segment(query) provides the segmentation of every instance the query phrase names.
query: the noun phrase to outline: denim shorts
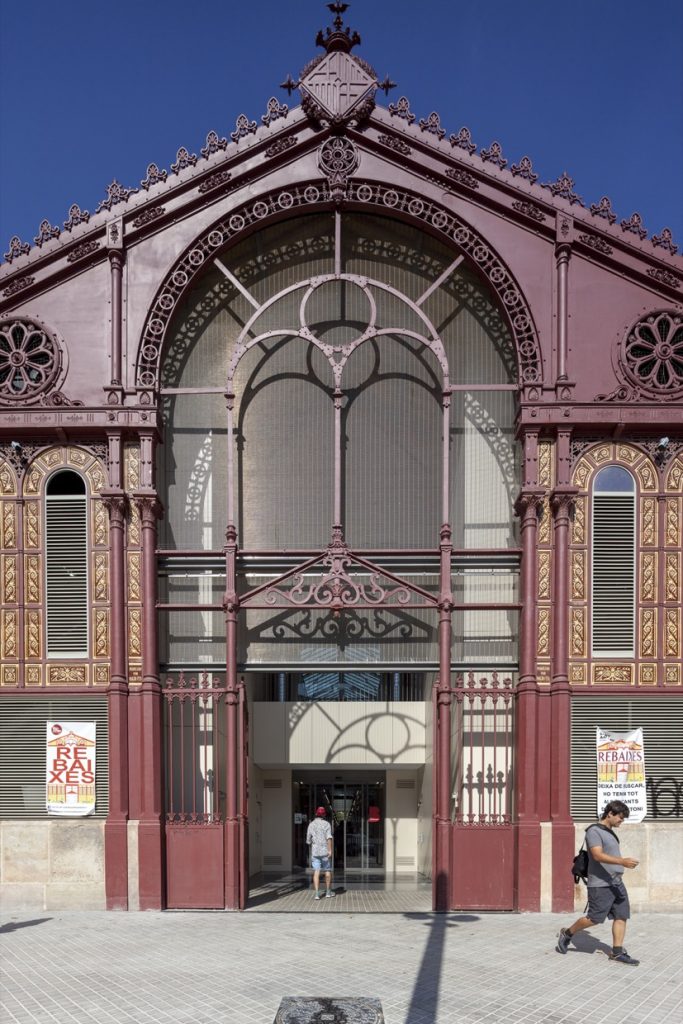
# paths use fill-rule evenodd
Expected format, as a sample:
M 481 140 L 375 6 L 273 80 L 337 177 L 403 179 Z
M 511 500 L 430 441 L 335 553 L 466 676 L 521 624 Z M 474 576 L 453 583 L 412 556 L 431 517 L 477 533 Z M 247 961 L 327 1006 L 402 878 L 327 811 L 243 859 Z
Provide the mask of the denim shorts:
M 323 857 L 318 857 L 312 856 L 311 861 L 313 870 L 323 870 L 327 871 L 331 870 L 331 858 L 327 856 Z
M 612 919 L 627 921 L 630 916 L 630 908 L 628 895 L 623 882 L 617 882 L 608 886 L 588 888 L 588 905 L 587 916 L 594 924 L 603 923 L 608 916 Z

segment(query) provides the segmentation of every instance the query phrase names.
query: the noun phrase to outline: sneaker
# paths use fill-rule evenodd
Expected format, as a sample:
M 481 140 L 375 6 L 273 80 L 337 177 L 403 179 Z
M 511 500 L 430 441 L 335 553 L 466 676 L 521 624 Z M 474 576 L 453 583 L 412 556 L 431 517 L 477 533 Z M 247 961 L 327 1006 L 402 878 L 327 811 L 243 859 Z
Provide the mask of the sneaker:
M 316 892 L 314 898 L 314 900 L 319 901 L 321 898 L 320 893 L 318 892 Z
M 336 893 L 332 890 L 327 890 L 324 897 L 329 898 L 336 897 Z
M 624 949 L 621 953 L 616 954 L 612 953 L 609 957 L 609 960 L 615 962 L 633 966 L 639 966 L 640 961 L 631 957 Z
M 558 937 L 558 941 L 555 948 L 560 954 L 566 954 L 570 945 L 572 937 L 568 930 L 569 929 L 562 928 L 559 933 Z

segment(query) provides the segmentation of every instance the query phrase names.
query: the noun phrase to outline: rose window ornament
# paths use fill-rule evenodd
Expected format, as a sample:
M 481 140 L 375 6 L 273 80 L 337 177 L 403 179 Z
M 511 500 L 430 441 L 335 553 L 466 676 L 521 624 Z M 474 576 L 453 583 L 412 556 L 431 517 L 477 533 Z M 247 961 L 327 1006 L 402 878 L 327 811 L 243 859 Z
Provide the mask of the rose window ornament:
M 672 311 L 657 311 L 637 321 L 627 334 L 622 344 L 620 361 L 627 376 L 639 389 L 665 397 L 683 391 L 683 314 Z
M 359 154 L 353 143 L 345 137 L 335 136 L 325 141 L 320 148 L 318 154 L 319 167 L 328 179 L 331 198 L 335 201 L 339 201 L 344 198 L 346 191 L 347 179 L 357 168 L 359 164 Z
M 34 400 L 54 384 L 62 366 L 62 353 L 59 345 L 44 327 L 30 320 L 13 320 L 0 322 L 0 404 Z

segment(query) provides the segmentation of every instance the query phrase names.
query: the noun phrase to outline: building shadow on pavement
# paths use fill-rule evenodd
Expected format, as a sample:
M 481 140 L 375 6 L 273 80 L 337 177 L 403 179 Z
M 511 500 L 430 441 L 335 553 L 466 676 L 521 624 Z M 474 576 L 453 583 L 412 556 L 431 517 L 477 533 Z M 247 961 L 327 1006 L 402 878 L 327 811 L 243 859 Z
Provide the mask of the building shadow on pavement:
M 478 915 L 461 913 L 407 913 L 403 915 L 407 920 L 422 921 L 429 930 L 429 934 L 420 965 L 413 987 L 406 1017 L 405 1024 L 424 1024 L 426 1016 L 436 1020 L 446 931 L 463 923 L 471 923 L 481 919 Z
M 16 930 L 41 924 L 52 920 L 52 918 L 41 918 L 39 919 L 33 919 L 26 921 L 11 921 L 0 926 L 0 934 L 5 934 Z

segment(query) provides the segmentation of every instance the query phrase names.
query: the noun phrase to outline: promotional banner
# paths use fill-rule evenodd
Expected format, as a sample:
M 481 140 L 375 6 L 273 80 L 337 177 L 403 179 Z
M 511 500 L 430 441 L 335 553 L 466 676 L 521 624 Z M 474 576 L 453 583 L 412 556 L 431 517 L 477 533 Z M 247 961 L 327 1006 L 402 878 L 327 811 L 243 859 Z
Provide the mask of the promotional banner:
M 96 801 L 96 722 L 48 721 L 46 732 L 46 806 L 48 815 L 67 817 L 81 817 L 94 813 Z
M 596 739 L 597 749 L 597 812 L 601 815 L 607 802 L 617 799 L 623 801 L 629 808 L 630 814 L 627 821 L 633 823 L 641 822 L 647 813 L 646 787 L 643 730 L 639 728 L 626 733 L 609 731 L 598 727 Z

